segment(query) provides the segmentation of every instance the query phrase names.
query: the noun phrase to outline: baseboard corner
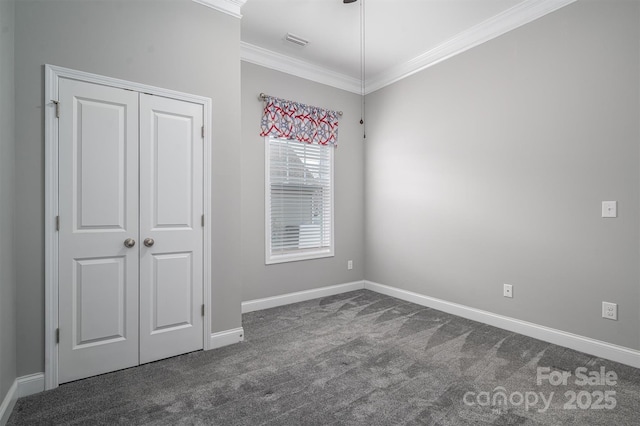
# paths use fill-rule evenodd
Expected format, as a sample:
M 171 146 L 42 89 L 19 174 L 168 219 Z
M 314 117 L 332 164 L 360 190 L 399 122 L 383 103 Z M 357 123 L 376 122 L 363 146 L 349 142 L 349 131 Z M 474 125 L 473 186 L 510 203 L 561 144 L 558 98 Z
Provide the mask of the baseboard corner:
M 211 333 L 209 341 L 209 350 L 219 348 L 237 343 L 244 341 L 244 331 L 242 327 L 231 329 L 218 332 Z
M 307 290 L 269 297 L 260 299 L 256 299 L 242 302 L 242 314 L 291 304 L 335 295 L 365 288 L 365 280 L 360 280 L 341 284 L 333 285 Z
M 568 332 L 502 315 L 443 300 L 406 290 L 365 280 L 364 285 L 366 289 L 420 305 L 500 328 L 581 352 L 594 356 L 628 365 L 640 369 L 640 351 Z
M 0 426 L 4 426 L 8 421 L 17 400 L 17 380 L 15 380 L 2 401 L 0 405 Z
M 18 398 L 31 395 L 45 391 L 45 382 L 44 373 L 41 372 L 19 377 L 16 379 L 17 383 L 17 394 Z
M 4 426 L 8 421 L 10 417 L 17 400 L 22 397 L 27 396 L 44 391 L 44 373 L 37 373 L 16 378 L 4 398 L 0 406 L 0 426 Z

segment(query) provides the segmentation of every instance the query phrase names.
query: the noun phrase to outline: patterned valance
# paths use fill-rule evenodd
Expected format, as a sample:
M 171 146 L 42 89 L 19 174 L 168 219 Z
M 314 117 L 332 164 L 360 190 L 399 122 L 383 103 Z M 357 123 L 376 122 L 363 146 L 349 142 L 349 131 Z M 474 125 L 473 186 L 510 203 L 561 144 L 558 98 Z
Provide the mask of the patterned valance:
M 312 143 L 337 147 L 338 129 L 338 112 L 277 98 L 264 96 L 264 110 L 261 123 L 261 136 L 270 136 L 283 139 L 294 140 L 307 143 Z

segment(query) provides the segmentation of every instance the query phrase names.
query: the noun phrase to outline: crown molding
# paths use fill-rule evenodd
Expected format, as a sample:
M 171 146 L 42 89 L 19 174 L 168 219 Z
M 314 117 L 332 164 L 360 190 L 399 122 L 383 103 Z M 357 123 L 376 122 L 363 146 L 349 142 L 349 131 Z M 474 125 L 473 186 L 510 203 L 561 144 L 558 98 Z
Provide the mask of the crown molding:
M 242 18 L 241 9 L 247 0 L 191 0 L 193 1 L 229 15 L 240 19 Z
M 347 91 L 359 94 L 361 93 L 361 87 L 360 80 L 319 66 L 308 62 L 265 49 L 245 42 L 241 42 L 240 47 L 240 52 L 241 60 L 247 62 L 262 66 L 323 84 L 338 88 Z
M 365 95 L 373 92 L 427 68 L 533 21 L 572 3 L 577 0 L 527 0 L 485 21 L 466 30 L 436 47 L 405 63 L 399 64 L 365 82 Z M 241 41 L 241 60 L 283 72 L 355 93 L 361 94 L 361 87 L 360 80 L 316 65 L 253 45 Z M 210 2 L 214 0 L 194 0 L 202 3 Z M 223 2 L 231 0 L 215 0 Z
M 521 3 L 462 32 L 451 39 L 405 63 L 396 65 L 385 72 L 367 81 L 365 86 L 367 94 L 382 88 L 452 57 L 481 44 L 498 37 L 508 32 L 533 21 L 572 3 L 577 0 L 526 0 Z

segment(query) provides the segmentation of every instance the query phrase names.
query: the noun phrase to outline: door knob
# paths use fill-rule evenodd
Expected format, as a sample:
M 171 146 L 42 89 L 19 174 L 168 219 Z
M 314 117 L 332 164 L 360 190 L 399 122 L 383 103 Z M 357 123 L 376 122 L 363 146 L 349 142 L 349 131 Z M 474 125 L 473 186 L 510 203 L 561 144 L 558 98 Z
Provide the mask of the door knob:
M 146 247 L 150 247 L 154 245 L 155 240 L 151 238 L 147 238 L 144 240 L 144 244 Z
M 131 238 L 127 238 L 124 242 L 124 246 L 128 248 L 131 248 L 135 246 L 135 240 Z

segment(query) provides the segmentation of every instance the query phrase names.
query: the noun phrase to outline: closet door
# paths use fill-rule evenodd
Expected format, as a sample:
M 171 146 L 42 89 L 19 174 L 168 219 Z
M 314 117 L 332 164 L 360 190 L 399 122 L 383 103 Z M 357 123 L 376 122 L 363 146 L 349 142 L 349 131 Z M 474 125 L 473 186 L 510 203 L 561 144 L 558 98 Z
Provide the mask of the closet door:
M 203 124 L 203 110 L 202 105 L 140 93 L 140 320 L 140 362 L 144 363 L 203 348 L 203 319 L 202 315 L 203 291 L 203 229 L 201 222 L 203 211 L 203 140 L 201 132 Z
M 138 93 L 69 79 L 61 79 L 59 83 L 60 116 L 59 121 L 59 343 L 59 382 L 61 383 L 132 366 L 138 365 L 138 260 L 139 256 L 138 229 Z

